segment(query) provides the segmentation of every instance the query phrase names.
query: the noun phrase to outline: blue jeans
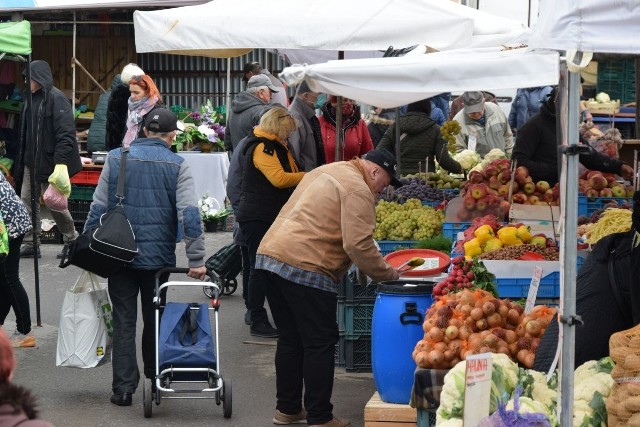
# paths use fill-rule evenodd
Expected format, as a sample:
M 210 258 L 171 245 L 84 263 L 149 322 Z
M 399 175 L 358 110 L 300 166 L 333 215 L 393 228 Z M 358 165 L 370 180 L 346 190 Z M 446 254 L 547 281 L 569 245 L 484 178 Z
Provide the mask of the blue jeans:
M 125 269 L 124 271 L 108 278 L 108 288 L 113 310 L 112 387 L 113 393 L 118 394 L 127 392 L 132 393 L 136 390 L 140 377 L 136 355 L 136 341 L 137 303 L 138 293 L 140 293 L 143 323 L 142 346 L 143 370 L 145 377 L 153 379 L 155 375 L 156 335 L 155 330 L 155 308 L 153 301 L 155 294 L 155 270 L 141 270 Z M 160 277 L 159 284 L 165 283 L 168 279 L 168 274 Z M 161 299 L 163 306 L 167 292 L 162 292 Z
M 337 298 L 336 294 L 291 282 L 273 273 L 262 270 L 255 270 L 265 284 L 267 299 L 279 334 L 275 358 L 277 399 L 276 408 L 285 414 L 297 414 L 302 409 L 303 393 L 304 387 L 304 406 L 307 412 L 307 420 L 309 424 L 325 424 L 333 419 L 331 399 L 334 377 L 334 354 L 339 335 L 336 316 Z
M 30 306 L 28 296 L 20 280 L 19 274 L 20 254 L 20 247 L 25 235 L 21 235 L 17 237 L 9 240 L 9 253 L 0 267 L 0 324 L 3 324 L 12 306 L 16 319 L 16 329 L 22 334 L 28 334 L 31 330 Z

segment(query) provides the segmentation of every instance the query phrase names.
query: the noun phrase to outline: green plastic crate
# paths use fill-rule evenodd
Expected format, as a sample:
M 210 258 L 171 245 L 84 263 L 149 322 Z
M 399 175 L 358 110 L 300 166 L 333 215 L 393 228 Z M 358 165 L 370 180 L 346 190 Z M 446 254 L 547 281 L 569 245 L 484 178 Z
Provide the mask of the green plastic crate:
M 72 188 L 71 193 L 70 200 L 77 200 L 92 201 L 94 192 L 95 192 L 96 186 L 88 185 L 80 185 L 72 184 Z

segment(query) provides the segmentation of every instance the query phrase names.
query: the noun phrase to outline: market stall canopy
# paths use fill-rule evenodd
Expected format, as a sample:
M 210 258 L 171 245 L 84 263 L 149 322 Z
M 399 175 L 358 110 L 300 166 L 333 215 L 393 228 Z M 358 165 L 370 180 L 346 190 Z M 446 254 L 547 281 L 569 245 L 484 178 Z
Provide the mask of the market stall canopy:
M 154 52 L 215 57 L 230 57 L 242 55 L 255 48 L 276 49 L 295 62 L 316 63 L 327 59 L 328 54 L 337 60 L 337 52 L 366 52 L 367 57 L 378 56 L 390 46 L 402 48 L 421 43 L 439 50 L 485 45 L 496 45 L 512 39 L 526 30 L 526 26 L 519 22 L 494 16 L 450 1 L 436 0 L 372 0 L 365 2 L 330 0 L 319 2 L 292 0 L 272 0 L 267 3 L 256 0 L 216 0 L 202 5 L 146 12 L 136 11 L 134 17 L 136 48 L 139 53 Z M 309 54 L 301 56 L 306 50 Z
M 10 0 L 7 2 L 2 2 L 2 8 L 3 12 L 12 11 L 38 11 L 64 9 L 98 9 L 118 7 L 123 8 L 160 7 L 183 6 L 201 4 L 206 0 Z
M 279 75 L 287 84 L 296 85 L 305 79 L 312 90 L 346 97 L 379 107 L 390 108 L 410 103 L 445 92 L 461 92 L 475 90 L 495 90 L 558 84 L 559 75 L 559 54 L 554 51 L 539 50 L 531 51 L 524 48 L 503 50 L 496 47 L 490 48 L 457 50 L 405 57 L 344 60 L 311 65 L 295 65 L 284 69 Z
M 0 54 L 25 55 L 30 55 L 32 51 L 31 44 L 31 31 L 29 21 L 23 21 L 0 23 Z
M 587 52 L 596 52 L 626 54 L 640 54 L 640 2 L 633 0 L 604 1 L 600 0 L 564 0 L 559 2 L 555 0 L 541 0 L 538 24 L 524 38 L 529 46 L 561 50 L 575 50 Z

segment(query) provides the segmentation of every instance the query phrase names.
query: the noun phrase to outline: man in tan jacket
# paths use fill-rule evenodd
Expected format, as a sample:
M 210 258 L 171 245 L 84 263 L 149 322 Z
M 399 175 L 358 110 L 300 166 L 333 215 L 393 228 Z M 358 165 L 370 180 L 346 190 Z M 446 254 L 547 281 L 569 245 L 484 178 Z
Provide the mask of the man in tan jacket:
M 258 248 L 255 269 L 265 282 L 265 291 L 279 334 L 275 363 L 277 379 L 277 404 L 273 423 L 278 424 L 292 424 L 306 421 L 312 426 L 348 427 L 351 422 L 333 417 L 331 400 L 334 372 L 334 347 L 339 337 L 336 318 L 338 284 L 353 262 L 368 276 L 377 281 L 394 280 L 399 277 L 398 272 L 384 260 L 374 243 L 375 213 L 376 194 L 381 192 L 389 184 L 400 186 L 396 176 L 396 159 L 387 150 L 372 150 L 362 158 L 328 164 L 307 173 L 282 209 Z M 303 386 L 305 391 L 303 409 Z

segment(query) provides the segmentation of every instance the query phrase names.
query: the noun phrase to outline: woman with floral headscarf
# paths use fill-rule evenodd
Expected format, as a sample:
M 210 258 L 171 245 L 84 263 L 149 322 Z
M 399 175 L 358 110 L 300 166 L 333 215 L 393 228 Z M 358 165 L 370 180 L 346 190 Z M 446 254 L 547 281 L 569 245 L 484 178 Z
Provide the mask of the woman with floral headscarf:
M 162 97 L 154 82 L 151 77 L 146 75 L 133 76 L 129 83 L 129 87 L 131 95 L 128 101 L 129 111 L 128 117 L 126 123 L 126 129 L 123 141 L 123 147 L 129 147 L 132 141 L 139 137 L 144 139 L 143 126 L 144 119 L 148 112 L 158 106 L 162 106 Z
M 373 143 L 365 121 L 360 117 L 360 109 L 352 99 L 343 98 L 341 110 L 342 112 L 342 128 L 344 147 L 340 154 L 340 160 L 350 160 L 355 157 L 359 157 L 373 149 Z M 326 103 L 321 108 L 322 113 L 319 119 L 324 146 L 326 163 L 331 163 L 336 161 L 336 119 L 337 97 L 332 95 Z

